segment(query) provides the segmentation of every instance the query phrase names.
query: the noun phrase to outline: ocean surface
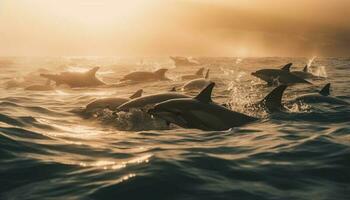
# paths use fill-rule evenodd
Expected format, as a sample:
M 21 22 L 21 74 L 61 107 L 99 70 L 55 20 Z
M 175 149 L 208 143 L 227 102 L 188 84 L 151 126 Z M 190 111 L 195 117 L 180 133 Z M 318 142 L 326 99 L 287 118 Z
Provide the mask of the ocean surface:
M 276 57 L 260 58 L 198 58 L 203 67 L 210 68 L 210 79 L 216 82 L 213 98 L 216 102 L 230 104 L 230 109 L 261 118 L 257 122 L 225 131 L 205 131 L 168 126 L 161 120 L 152 118 L 141 111 L 125 113 L 117 119 L 109 110 L 104 110 L 90 118 L 85 118 L 71 111 L 83 107 L 94 99 L 114 96 L 127 97 L 137 90 L 143 88 L 145 95 L 168 91 L 173 87 L 180 89 L 185 82 L 180 80 L 180 76 L 194 73 L 199 67 L 175 67 L 171 60 L 167 58 L 67 57 L 30 58 L 24 57 L 0 58 L 0 200 L 53 199 L 82 199 L 86 200 L 131 199 L 232 199 L 242 200 L 287 199 L 321 200 L 350 199 L 350 107 L 342 105 L 314 104 L 290 107 L 289 113 L 277 114 L 268 114 L 249 110 L 245 106 L 260 100 L 273 89 L 251 75 L 253 71 L 267 67 L 274 68 L 290 62 L 294 63 L 292 70 L 301 70 L 306 63 L 310 63 L 313 73 L 325 77 L 318 80 L 312 80 L 313 85 L 296 85 L 288 88 L 282 99 L 287 100 L 300 95 L 318 91 L 329 81 L 332 85 L 331 95 L 346 101 L 350 102 L 350 58 L 280 58 Z M 84 71 L 96 66 L 100 66 L 97 76 L 110 85 L 97 88 L 71 89 L 65 86 L 60 86 L 51 91 L 28 91 L 23 89 L 32 84 L 43 84 L 47 81 L 38 75 L 43 72 L 57 73 L 63 71 Z M 168 68 L 167 76 L 172 80 L 143 83 L 123 83 L 119 82 L 123 75 L 138 70 L 155 70 L 162 67 Z M 199 91 L 193 91 L 188 95 L 196 95 Z

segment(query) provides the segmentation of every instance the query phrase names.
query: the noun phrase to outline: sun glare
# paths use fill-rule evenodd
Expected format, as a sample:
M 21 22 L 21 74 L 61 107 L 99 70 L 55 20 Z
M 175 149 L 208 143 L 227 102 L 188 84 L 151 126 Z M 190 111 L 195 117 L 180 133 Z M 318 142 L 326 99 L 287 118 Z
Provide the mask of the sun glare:
M 295 55 L 326 54 L 348 55 L 348 37 L 349 23 L 345 20 L 349 17 L 340 14 L 350 3 L 345 0 L 339 0 L 343 4 L 334 4 L 329 1 L 321 1 L 313 0 L 305 1 L 299 0 L 281 3 L 271 0 L 262 1 L 224 0 L 212 1 L 206 0 L 52 0 L 0 0 L 0 44 L 0 55 L 21 56 L 147 56 L 185 55 L 200 56 L 210 56 L 217 55 L 232 56 L 232 52 L 237 56 Z

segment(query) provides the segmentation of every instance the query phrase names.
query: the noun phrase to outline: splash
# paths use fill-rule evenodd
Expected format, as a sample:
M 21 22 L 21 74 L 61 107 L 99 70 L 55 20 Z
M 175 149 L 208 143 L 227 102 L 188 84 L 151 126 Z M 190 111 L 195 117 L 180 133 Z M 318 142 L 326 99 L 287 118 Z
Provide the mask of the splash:
M 240 64 L 243 60 L 243 58 L 237 58 L 235 62 L 235 64 Z
M 287 110 L 292 113 L 310 112 L 311 110 L 311 106 L 302 102 L 299 102 L 286 106 Z
M 232 84 L 231 80 L 235 80 L 233 81 L 238 84 L 242 82 L 245 77 L 247 77 L 248 73 L 245 71 L 239 70 L 238 68 L 232 69 L 221 67 L 220 66 L 220 70 L 224 73 L 222 74 L 228 78 L 226 79 L 231 81 L 227 82 L 228 88 L 229 91 L 233 83 Z
M 314 67 L 309 67 L 308 70 L 308 72 L 318 77 L 322 78 L 326 78 L 328 77 L 327 73 L 326 68 L 325 66 L 312 66 Z
M 75 72 L 84 73 L 88 71 L 89 69 L 85 67 L 75 66 L 71 66 L 67 68 L 67 71 L 71 72 Z
M 328 77 L 325 66 L 318 66 L 317 68 L 313 70 L 314 72 L 312 73 L 319 77 L 322 77 L 326 78 Z
M 227 103 L 226 103 L 230 109 L 239 112 L 245 113 L 251 116 L 260 117 L 266 116 L 266 112 L 262 109 L 256 107 L 255 104 L 258 100 L 256 99 L 260 99 L 263 98 L 259 95 L 260 96 L 249 95 L 251 94 L 257 89 L 253 87 L 247 88 L 242 87 L 244 86 L 236 85 L 235 82 L 231 82 L 229 86 L 229 90 L 231 91 L 231 94 L 229 99 Z
M 94 115 L 95 118 L 105 124 L 111 125 L 118 129 L 119 130 L 128 131 L 132 131 L 155 130 L 164 130 L 169 129 L 169 127 L 164 120 L 163 120 L 156 118 L 151 117 L 148 113 L 143 110 L 137 109 L 132 109 L 131 111 L 127 112 L 119 112 L 117 113 L 112 111 L 108 109 L 105 109 L 98 112 Z
M 307 65 L 308 67 L 308 71 L 316 76 L 325 78 L 328 77 L 325 66 L 312 66 L 313 63 L 317 57 L 318 56 L 314 56 L 310 59 L 309 60 Z
M 317 57 L 318 56 L 314 56 L 310 59 L 309 60 L 307 66 L 310 67 L 314 61 Z

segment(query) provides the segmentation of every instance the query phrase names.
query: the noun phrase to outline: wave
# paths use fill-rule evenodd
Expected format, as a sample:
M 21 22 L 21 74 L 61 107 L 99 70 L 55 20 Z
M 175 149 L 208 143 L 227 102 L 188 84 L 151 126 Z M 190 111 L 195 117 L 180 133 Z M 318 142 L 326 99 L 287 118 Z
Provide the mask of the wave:
M 325 104 L 313 105 L 291 106 L 289 112 L 270 115 L 262 111 L 249 111 L 247 105 L 260 100 L 273 89 L 250 76 L 250 72 L 265 65 L 277 66 L 283 63 L 292 61 L 297 66 L 304 66 L 308 60 L 304 58 L 245 58 L 241 61 L 234 58 L 199 58 L 204 67 L 210 68 L 212 80 L 219 81 L 214 90 L 214 101 L 221 103 L 230 103 L 233 110 L 261 117 L 258 122 L 225 131 L 205 131 L 169 126 L 163 121 L 152 117 L 142 110 L 115 113 L 107 109 L 95 113 L 87 118 L 81 118 L 78 114 L 83 106 L 95 98 L 107 96 L 127 96 L 133 91 L 142 88 L 149 94 L 166 91 L 174 86 L 180 87 L 184 83 L 176 80 L 180 75 L 193 73 L 193 68 L 170 69 L 169 76 L 175 81 L 133 84 L 123 83 L 102 88 L 86 88 L 74 89 L 64 88 L 48 93 L 33 93 L 19 89 L 12 90 L 0 88 L 0 133 L 0 199 L 136 199 L 306 199 L 349 199 L 350 194 L 347 189 L 349 184 L 350 148 L 350 111 L 348 106 L 334 106 Z M 327 80 L 316 80 L 313 86 L 293 86 L 288 88 L 284 100 L 306 93 L 314 92 L 327 81 L 332 83 L 332 95 L 345 100 L 349 99 L 348 59 L 326 58 L 319 57 L 316 61 L 317 66 L 324 66 L 328 76 Z M 111 63 L 103 62 L 105 72 L 117 72 L 108 76 L 109 81 L 117 84 L 118 78 L 134 69 L 122 68 L 118 58 Z M 71 65 L 72 59 L 66 58 L 48 59 L 43 62 L 50 70 L 59 72 Z M 25 74 L 24 68 L 14 65 L 10 70 L 0 74 L 1 78 L 16 77 L 19 70 Z M 157 63 L 161 66 L 172 65 L 167 58 L 160 60 L 149 58 L 149 64 Z M 82 60 L 87 65 L 96 65 L 99 61 L 92 58 Z M 134 66 L 139 59 L 128 61 L 127 66 Z M 83 66 L 78 59 L 74 61 L 79 66 Z M 22 60 L 22 65 L 31 66 Z M 68 111 L 77 108 L 74 113 Z

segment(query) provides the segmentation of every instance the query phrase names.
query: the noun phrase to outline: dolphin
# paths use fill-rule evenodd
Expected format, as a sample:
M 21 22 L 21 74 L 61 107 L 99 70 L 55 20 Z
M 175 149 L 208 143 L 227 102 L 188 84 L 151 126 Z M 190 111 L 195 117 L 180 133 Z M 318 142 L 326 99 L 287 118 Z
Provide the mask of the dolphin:
M 51 81 L 52 80 L 48 79 L 45 85 L 41 85 L 37 84 L 31 85 L 25 88 L 25 90 L 36 91 L 47 91 L 54 90 L 54 87 L 51 86 Z
M 168 93 L 163 93 L 150 95 L 137 98 L 131 100 L 119 106 L 116 110 L 119 111 L 128 111 L 131 109 L 141 109 L 149 107 L 147 106 L 152 106 L 156 104 L 170 99 L 183 98 L 190 98 L 189 96 L 182 94 L 174 92 L 166 92 Z
M 125 81 L 129 80 L 134 81 L 148 81 L 165 80 L 169 80 L 169 79 L 165 77 L 165 73 L 169 70 L 167 69 L 163 69 L 163 68 L 153 72 L 140 71 L 138 72 L 133 72 L 126 75 L 121 79 L 121 81 Z
M 306 79 L 311 79 L 322 78 L 324 77 L 313 75 L 315 74 L 310 73 L 308 69 L 308 65 L 305 65 L 305 66 L 302 71 L 291 71 L 291 73 L 301 78 Z
M 350 105 L 350 103 L 343 100 L 339 99 L 335 97 L 329 96 L 330 94 L 330 88 L 331 84 L 329 83 L 327 83 L 318 93 L 304 94 L 306 95 L 299 96 L 294 99 L 290 101 L 288 101 L 288 104 L 299 103 L 301 102 L 310 104 L 317 103 L 324 103 L 340 105 Z
M 84 113 L 88 114 L 93 113 L 99 110 L 105 109 L 107 108 L 111 110 L 116 110 L 119 106 L 128 101 L 135 98 L 141 97 L 143 90 L 141 89 L 137 91 L 128 98 L 116 97 L 104 98 L 95 100 L 86 105 L 84 112 Z
M 262 100 L 249 106 L 249 108 L 253 108 L 255 110 L 263 109 L 270 113 L 280 112 L 284 112 L 287 111 L 287 110 L 284 105 L 291 105 L 297 103 L 303 102 L 304 103 L 326 103 L 340 105 L 350 105 L 350 103 L 349 103 L 345 101 L 334 97 L 330 97 L 330 83 L 328 83 L 317 93 L 306 94 L 295 98 L 291 100 L 287 101 L 283 104 L 282 105 L 282 100 L 283 94 L 287 87 L 287 85 L 281 85 L 277 87 L 273 90 Z
M 265 97 L 265 98 L 253 104 L 249 105 L 248 106 L 249 109 L 252 109 L 256 111 L 262 109 L 268 112 L 269 113 L 273 113 L 277 112 L 286 111 L 285 107 L 282 104 L 282 98 L 283 94 L 287 87 L 287 85 L 280 85 L 274 89 L 268 94 Z
M 204 78 L 195 79 L 190 81 L 185 84 L 182 88 L 184 91 L 199 90 L 201 90 L 210 84 L 212 82 L 208 79 L 209 77 L 209 69 L 208 69 L 206 74 Z
M 197 70 L 195 74 L 187 75 L 182 76 L 181 79 L 182 80 L 189 80 L 201 78 L 203 77 L 204 67 L 201 67 L 201 68 Z
M 173 62 L 174 61 L 176 67 L 187 66 L 197 66 L 201 64 L 197 61 L 192 59 L 190 59 L 186 57 L 178 57 L 170 56 L 170 58 Z
M 84 87 L 93 87 L 102 85 L 106 84 L 100 80 L 96 77 L 96 73 L 99 69 L 99 67 L 96 67 L 84 73 L 74 72 L 63 72 L 59 74 L 40 74 L 41 76 L 49 79 L 55 82 L 57 86 L 58 86 L 62 84 L 66 84 L 70 86 L 71 88 Z
M 288 64 L 284 66 L 280 69 L 263 69 L 252 73 L 252 75 L 261 79 L 265 81 L 270 85 L 274 85 L 276 82 L 281 84 L 284 85 L 289 85 L 301 83 L 308 84 L 313 84 L 301 78 L 290 72 L 290 68 L 292 65 L 292 63 L 288 63 Z
M 229 129 L 235 127 L 241 126 L 246 124 L 257 120 L 258 119 L 244 114 L 232 111 L 224 107 L 212 102 L 211 95 L 215 83 L 212 82 L 204 89 L 194 98 L 181 98 L 169 100 L 156 104 L 153 108 L 148 111 L 148 113 L 156 117 L 163 119 L 168 123 L 172 123 L 185 128 L 192 128 L 210 131 L 221 131 Z
M 22 79 L 24 78 L 14 78 L 5 82 L 4 83 L 6 89 L 10 89 L 20 87 L 25 87 L 26 83 L 27 84 L 25 80 Z

